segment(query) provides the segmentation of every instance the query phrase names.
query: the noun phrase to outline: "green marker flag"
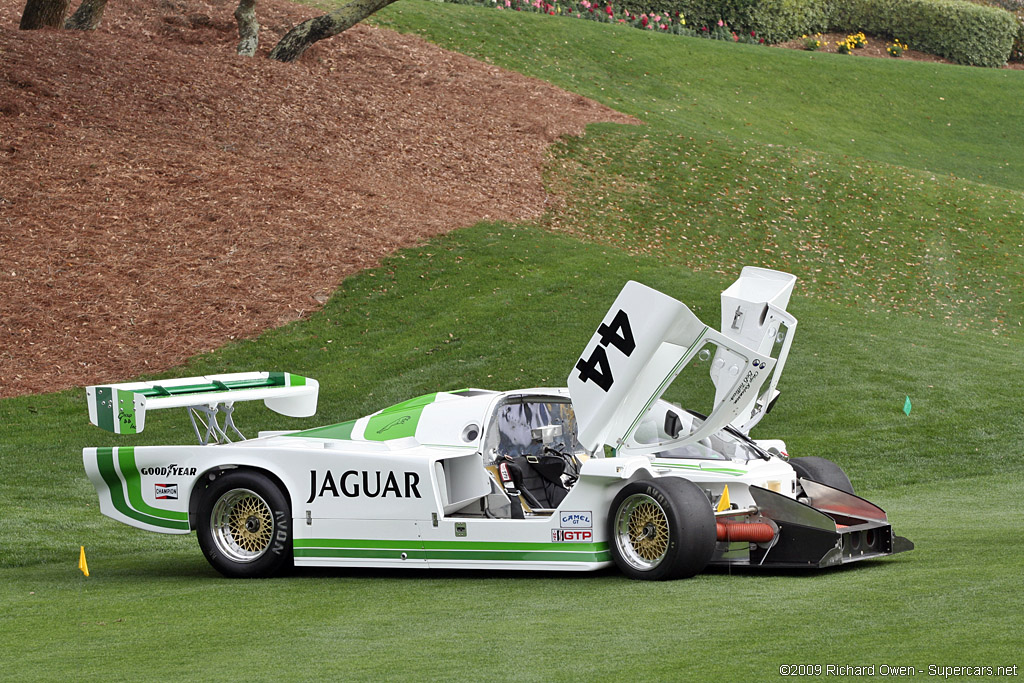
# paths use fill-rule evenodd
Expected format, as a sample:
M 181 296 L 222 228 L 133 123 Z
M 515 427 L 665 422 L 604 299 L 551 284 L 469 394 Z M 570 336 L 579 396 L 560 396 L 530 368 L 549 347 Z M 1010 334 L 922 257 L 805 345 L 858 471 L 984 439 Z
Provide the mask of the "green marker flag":
M 907 395 L 903 409 L 904 413 L 909 416 L 911 412 L 912 407 L 910 398 Z

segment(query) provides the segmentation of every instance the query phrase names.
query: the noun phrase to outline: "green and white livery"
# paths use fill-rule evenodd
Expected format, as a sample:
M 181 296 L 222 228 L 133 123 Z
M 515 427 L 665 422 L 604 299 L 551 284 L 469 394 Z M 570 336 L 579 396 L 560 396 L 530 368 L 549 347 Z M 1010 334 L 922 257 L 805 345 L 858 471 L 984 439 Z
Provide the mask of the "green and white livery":
M 709 566 L 826 567 L 911 549 L 912 543 L 894 535 L 883 510 L 856 496 L 847 476 L 834 464 L 814 456 L 790 460 L 781 441 L 752 440 L 746 434 L 771 410 L 797 321 L 785 311 L 796 278 L 776 271 L 748 267 L 722 295 L 722 328 L 710 329 L 679 301 L 633 281 L 626 284 L 572 369 L 566 387 L 497 391 L 465 389 L 422 396 L 357 419 L 303 431 L 264 433 L 246 440 L 231 418 L 235 401 L 258 400 L 285 416 L 307 416 L 315 413 L 318 387 L 315 380 L 287 373 L 249 373 L 88 387 L 90 421 L 120 435 L 142 432 L 148 409 L 186 407 L 199 445 L 84 448 L 86 472 L 99 493 L 102 513 L 130 525 L 163 533 L 196 533 L 209 563 L 226 576 L 270 576 L 292 566 L 310 566 L 597 570 L 614 564 L 633 579 L 664 579 L 691 576 Z

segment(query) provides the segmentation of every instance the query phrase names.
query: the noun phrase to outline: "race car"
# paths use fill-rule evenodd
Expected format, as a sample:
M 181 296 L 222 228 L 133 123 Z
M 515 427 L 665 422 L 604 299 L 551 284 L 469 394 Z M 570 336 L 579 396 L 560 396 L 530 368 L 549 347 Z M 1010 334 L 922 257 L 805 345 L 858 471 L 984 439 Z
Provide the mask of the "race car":
M 148 410 L 185 407 L 199 445 L 84 448 L 83 463 L 106 516 L 148 531 L 184 534 L 195 530 L 204 555 L 216 570 L 228 577 L 267 577 L 293 566 L 593 571 L 615 565 L 630 578 L 656 580 L 689 577 L 712 565 L 772 568 L 820 568 L 912 550 L 914 544 L 894 534 L 883 509 L 855 495 L 849 479 L 837 465 L 818 457 L 789 458 L 782 440 L 752 440 L 747 434 L 772 409 L 797 322 L 786 310 L 796 277 L 778 271 L 747 267 L 723 294 L 720 330 L 705 325 L 680 301 L 637 282 L 627 282 L 573 367 L 565 387 L 500 391 L 460 389 L 421 396 L 357 419 L 301 431 L 265 432 L 247 441 L 232 419 L 235 402 L 257 400 L 286 416 L 305 417 L 315 414 L 319 387 L 316 380 L 284 372 L 240 373 L 87 387 L 90 422 L 119 435 L 143 432 Z

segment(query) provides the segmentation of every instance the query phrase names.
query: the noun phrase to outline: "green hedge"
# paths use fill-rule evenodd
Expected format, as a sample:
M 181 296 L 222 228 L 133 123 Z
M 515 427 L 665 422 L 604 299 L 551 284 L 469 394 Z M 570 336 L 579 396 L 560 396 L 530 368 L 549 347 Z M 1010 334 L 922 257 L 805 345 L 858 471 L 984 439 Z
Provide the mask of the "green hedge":
M 781 42 L 803 35 L 828 31 L 851 32 L 863 31 L 872 34 L 897 38 L 915 49 L 944 57 L 962 64 L 985 66 L 1000 66 L 1007 62 L 1014 47 L 1021 48 L 1022 26 L 1011 13 L 1003 9 L 979 5 L 963 0 L 625 0 L 616 5 L 635 13 L 653 12 L 685 15 L 687 27 L 699 31 L 704 27 L 712 28 L 722 19 L 734 30 L 744 33 L 752 31 L 769 43 Z
M 831 29 L 841 31 L 859 31 L 898 38 L 914 49 L 944 57 L 962 64 L 996 67 L 1007 62 L 1019 28 L 1016 18 L 1005 10 L 975 4 L 961 0 L 834 0 Z

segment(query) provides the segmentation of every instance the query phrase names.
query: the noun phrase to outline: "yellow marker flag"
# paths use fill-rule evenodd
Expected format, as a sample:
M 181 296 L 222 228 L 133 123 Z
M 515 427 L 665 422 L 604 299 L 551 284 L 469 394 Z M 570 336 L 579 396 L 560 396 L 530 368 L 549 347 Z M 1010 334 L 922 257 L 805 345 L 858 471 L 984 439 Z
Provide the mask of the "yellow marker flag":
M 728 487 L 729 486 L 725 485 L 722 495 L 716 509 L 719 512 L 727 510 L 731 508 L 731 505 L 729 497 Z
M 81 546 L 79 564 L 78 562 L 78 567 L 83 573 L 87 577 L 89 576 L 89 572 L 84 549 L 84 546 Z

